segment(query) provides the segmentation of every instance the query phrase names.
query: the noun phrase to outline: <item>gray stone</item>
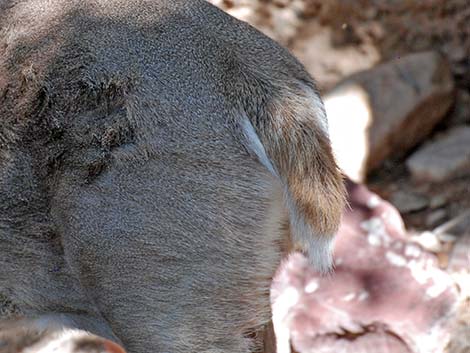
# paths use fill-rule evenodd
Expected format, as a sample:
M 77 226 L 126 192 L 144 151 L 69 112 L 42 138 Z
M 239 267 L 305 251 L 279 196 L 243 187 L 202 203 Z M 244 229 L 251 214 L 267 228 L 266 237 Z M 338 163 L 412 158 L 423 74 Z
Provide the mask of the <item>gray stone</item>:
M 438 209 L 433 211 L 427 215 L 425 221 L 425 225 L 428 227 L 433 227 L 444 221 L 447 216 L 447 211 L 444 209 Z
M 406 164 L 413 178 L 420 181 L 437 182 L 445 181 L 457 176 L 470 175 L 470 127 L 462 126 L 451 130 L 445 135 L 425 145 L 414 153 L 406 162 Z
M 422 195 L 410 192 L 400 191 L 396 191 L 398 192 L 393 193 L 391 197 L 390 202 L 402 213 L 407 213 L 419 211 L 425 209 L 429 204 L 428 198 Z
M 451 219 L 433 230 L 438 236 L 445 235 L 452 235 L 457 237 L 465 234 L 470 233 L 470 209 L 464 209 L 459 215 Z
M 362 181 L 370 170 L 377 167 L 387 158 L 393 155 L 395 157 L 403 154 L 423 140 L 446 114 L 454 99 L 454 84 L 448 63 L 436 52 L 423 52 L 402 57 L 362 72 L 353 75 L 341 82 L 325 96 L 325 103 L 329 121 L 331 138 L 339 163 L 349 177 L 356 181 Z
M 470 124 L 470 92 L 463 90 L 457 91 L 454 107 L 446 120 L 446 126 L 453 126 L 466 124 Z
M 445 205 L 448 201 L 446 196 L 442 195 L 434 195 L 430 200 L 429 206 L 432 210 L 433 209 L 439 208 Z

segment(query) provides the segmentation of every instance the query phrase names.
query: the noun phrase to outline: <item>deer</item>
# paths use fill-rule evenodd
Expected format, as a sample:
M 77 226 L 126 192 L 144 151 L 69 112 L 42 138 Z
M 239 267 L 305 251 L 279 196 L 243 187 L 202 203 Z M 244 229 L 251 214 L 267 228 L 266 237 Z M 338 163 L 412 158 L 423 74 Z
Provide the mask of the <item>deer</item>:
M 282 258 L 293 249 L 301 250 L 319 271 L 328 272 L 332 265 L 332 246 L 345 202 L 343 179 L 330 146 L 327 117 L 315 82 L 289 51 L 256 30 L 203 0 L 166 0 L 2 0 L 0 10 L 0 292 L 14 302 L 22 316 L 0 323 L 0 352 L 46 352 L 48 347 L 58 347 L 64 352 L 165 353 L 169 352 L 244 353 L 264 351 L 266 331 L 271 319 L 269 292 L 271 280 Z

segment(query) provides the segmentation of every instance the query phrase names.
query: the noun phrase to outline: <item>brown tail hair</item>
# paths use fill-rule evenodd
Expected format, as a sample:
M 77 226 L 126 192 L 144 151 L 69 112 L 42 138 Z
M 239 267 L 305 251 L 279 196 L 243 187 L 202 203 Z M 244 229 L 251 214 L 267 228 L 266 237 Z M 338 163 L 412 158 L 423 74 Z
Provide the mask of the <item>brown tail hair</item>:
M 326 116 L 322 102 L 317 93 L 309 87 L 300 84 L 294 89 L 284 89 L 281 98 L 270 101 L 263 110 L 264 118 L 245 119 L 242 124 L 249 146 L 268 169 L 280 179 L 285 191 L 285 202 L 289 211 L 291 232 L 294 244 L 306 253 L 313 264 L 321 271 L 326 272 L 332 267 L 331 246 L 340 222 L 341 214 L 345 204 L 345 191 L 342 174 L 336 164 L 328 136 Z

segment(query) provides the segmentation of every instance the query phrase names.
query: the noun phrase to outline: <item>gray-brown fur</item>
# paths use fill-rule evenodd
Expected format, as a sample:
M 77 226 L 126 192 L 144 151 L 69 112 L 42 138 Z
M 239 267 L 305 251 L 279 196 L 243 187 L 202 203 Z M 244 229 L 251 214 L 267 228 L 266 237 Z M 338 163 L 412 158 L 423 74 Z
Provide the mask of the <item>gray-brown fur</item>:
M 42 340 L 47 336 L 47 331 L 40 331 L 32 329 L 26 325 L 10 322 L 0 322 L 0 353 L 8 353 L 21 352 L 30 347 L 35 345 Z
M 244 353 L 256 350 L 256 334 L 270 319 L 268 291 L 270 280 L 280 260 L 285 224 L 290 216 L 293 233 L 297 224 L 282 197 L 286 195 L 313 232 L 310 236 L 332 236 L 342 207 L 342 186 L 318 112 L 323 109 L 310 77 L 287 51 L 246 24 L 232 18 L 203 1 L 78 0 L 74 1 L 0 0 L 0 288 L 26 316 L 56 315 L 68 325 L 123 343 L 129 353 L 183 352 Z M 274 173 L 263 165 L 247 140 L 241 124 L 246 117 L 252 123 L 275 169 Z M 297 240 L 305 249 L 305 234 Z M 309 94 L 318 99 L 309 103 Z
M 7 320 L 0 323 L 0 353 L 50 353 L 54 352 L 59 353 L 125 353 L 122 347 L 113 342 L 91 334 L 85 331 L 71 328 L 64 327 L 57 322 L 49 322 L 45 325 L 32 319 L 24 319 L 20 320 Z

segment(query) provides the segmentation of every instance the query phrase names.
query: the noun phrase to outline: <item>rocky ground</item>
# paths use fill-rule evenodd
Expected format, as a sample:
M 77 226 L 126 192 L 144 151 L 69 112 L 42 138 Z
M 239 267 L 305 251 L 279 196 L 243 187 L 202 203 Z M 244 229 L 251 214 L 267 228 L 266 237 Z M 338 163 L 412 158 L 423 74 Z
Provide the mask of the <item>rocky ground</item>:
M 279 303 L 277 311 L 287 318 L 277 325 L 299 352 L 470 352 L 470 41 L 470 8 L 468 0 L 387 1 L 378 0 L 211 0 L 215 4 L 231 14 L 248 22 L 289 48 L 317 80 L 322 91 L 330 121 L 331 136 L 340 165 L 351 179 L 365 185 L 379 197 L 360 184 L 350 191 L 351 209 L 345 213 L 336 251 L 341 261 L 332 280 L 321 279 L 307 267 L 301 257 L 294 257 L 282 268 L 273 292 Z M 279 342 L 283 351 L 289 350 L 285 343 Z M 410 251 L 416 245 L 419 252 Z M 403 219 L 405 228 L 398 226 Z

